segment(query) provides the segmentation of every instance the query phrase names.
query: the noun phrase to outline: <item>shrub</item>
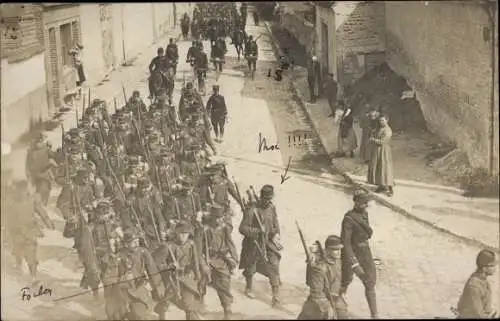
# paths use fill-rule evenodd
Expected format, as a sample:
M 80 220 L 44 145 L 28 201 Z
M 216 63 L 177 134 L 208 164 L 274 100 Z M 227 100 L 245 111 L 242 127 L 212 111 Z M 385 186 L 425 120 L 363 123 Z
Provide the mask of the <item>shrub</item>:
M 498 197 L 499 193 L 499 174 L 491 174 L 484 168 L 476 168 L 474 169 L 470 169 L 464 173 L 461 179 L 460 183 L 462 188 L 466 191 L 464 196 L 475 197 Z

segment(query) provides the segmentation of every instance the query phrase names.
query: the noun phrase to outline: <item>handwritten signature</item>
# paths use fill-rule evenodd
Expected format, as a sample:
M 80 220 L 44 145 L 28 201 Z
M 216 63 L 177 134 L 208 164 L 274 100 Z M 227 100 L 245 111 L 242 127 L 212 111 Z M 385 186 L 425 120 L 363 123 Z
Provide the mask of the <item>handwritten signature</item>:
M 261 150 L 268 151 L 280 150 L 278 144 L 276 144 L 269 146 L 267 144 L 266 138 L 263 137 L 261 132 L 260 134 L 259 132 L 259 141 L 258 152 L 260 153 L 263 151 Z
M 29 287 L 25 287 L 21 289 L 21 300 L 25 301 L 29 301 L 32 298 L 40 296 L 47 295 L 51 296 L 52 294 L 52 289 L 48 288 L 44 288 L 44 286 L 40 285 L 38 289 L 38 291 Z

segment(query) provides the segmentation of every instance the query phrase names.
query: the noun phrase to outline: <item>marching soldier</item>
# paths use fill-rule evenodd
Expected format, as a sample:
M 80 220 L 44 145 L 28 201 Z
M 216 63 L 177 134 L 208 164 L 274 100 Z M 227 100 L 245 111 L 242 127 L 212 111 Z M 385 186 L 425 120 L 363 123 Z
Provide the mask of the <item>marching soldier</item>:
M 158 178 L 154 180 L 157 186 L 162 186 L 162 190 L 164 190 L 163 187 L 165 187 L 168 189 L 171 184 L 176 178 L 180 176 L 180 169 L 178 165 L 175 161 L 175 154 L 166 147 L 162 146 L 160 150 L 160 154 L 158 156 L 158 163 L 157 161 L 158 169 Z M 150 169 L 150 177 L 156 177 L 156 173 L 153 173 L 153 169 Z M 159 178 L 160 182 L 155 181 Z
M 225 101 L 224 96 L 219 94 L 219 85 L 213 85 L 213 93 L 207 102 L 206 107 L 207 112 L 210 116 L 211 121 L 216 137 L 216 141 L 222 142 L 224 134 L 224 128 L 227 117 L 227 107 Z
M 8 198 L 2 199 L 2 203 L 6 202 L 5 213 L 9 217 L 6 221 L 6 231 L 12 246 L 12 253 L 15 257 L 16 261 L 16 270 L 20 272 L 23 271 L 23 261 L 27 263 L 32 280 L 36 281 L 38 263 L 37 256 L 37 238 L 44 236 L 40 226 L 38 224 L 34 214 L 38 214 L 47 227 L 53 230 L 55 228 L 46 211 L 40 196 L 36 193 L 31 192 L 26 180 L 18 180 L 13 182 L 13 188 L 12 195 Z
M 186 58 L 186 62 L 191 64 L 191 66 L 193 66 L 197 57 L 199 53 L 199 49 L 197 41 L 192 41 L 192 45 L 191 46 L 188 50 Z
M 52 185 L 52 176 L 51 167 L 57 167 L 57 163 L 54 161 L 51 147 L 46 140 L 46 136 L 44 134 L 40 134 L 35 141 L 29 148 L 27 152 L 26 163 L 26 175 L 31 183 L 35 186 L 37 192 L 41 197 L 43 203 L 46 207 L 49 198 Z
M 200 267 L 199 256 L 193 241 L 189 239 L 193 231 L 188 223 L 181 221 L 175 226 L 175 239 L 162 245 L 155 251 L 154 255 L 157 266 L 162 273 L 162 277 L 165 285 L 165 291 L 161 296 L 161 300 L 154 310 L 160 315 L 159 320 L 165 320 L 169 305 L 172 303 L 185 312 L 186 316 L 186 320 L 199 320 L 199 311 L 201 307 L 200 296 Z
M 238 261 L 236 248 L 231 235 L 231 229 L 224 222 L 224 207 L 214 204 L 211 208 L 211 212 L 207 219 L 207 228 L 203 231 L 202 250 L 201 254 L 205 265 L 207 265 L 208 269 L 204 269 L 203 273 L 208 273 L 207 279 L 211 281 L 210 284 L 217 292 L 222 306 L 224 310 L 224 319 L 229 320 L 232 314 L 231 307 L 233 301 L 233 297 L 230 290 L 231 284 L 231 276 L 234 270 L 237 266 Z
M 342 227 L 341 236 L 343 247 L 341 256 L 342 264 L 342 281 L 341 288 L 339 292 L 341 295 L 345 293 L 355 274 L 360 278 L 365 288 L 365 293 L 372 318 L 378 318 L 375 287 L 376 281 L 376 269 L 369 244 L 369 240 L 374 232 L 369 223 L 367 208 L 371 199 L 369 194 L 362 190 L 357 190 L 353 195 L 354 208 L 346 213 L 342 222 Z
M 121 320 L 125 319 L 132 320 L 148 320 L 148 304 L 152 298 L 156 301 L 161 293 L 164 291 L 158 269 L 151 254 L 146 248 L 140 247 L 139 236 L 132 230 L 126 230 L 124 233 L 124 239 L 125 247 L 119 252 L 118 272 L 119 296 L 124 299 L 120 303 L 122 304 L 121 308 L 122 314 L 117 320 Z
M 255 208 L 251 208 L 245 212 L 238 231 L 244 236 L 240 258 L 240 263 L 239 268 L 244 270 L 243 273 L 246 279 L 246 285 L 245 294 L 250 298 L 254 298 L 252 291 L 253 279 L 253 275 L 257 272 L 269 278 L 272 291 L 272 304 L 276 307 L 280 305 L 280 277 L 279 266 L 281 258 L 280 252 L 282 248 L 279 244 L 280 228 L 277 213 L 272 201 L 274 194 L 274 188 L 270 185 L 264 185 L 260 192 L 260 199 L 256 201 Z
M 233 229 L 232 218 L 234 215 L 230 205 L 229 194 L 241 205 L 242 205 L 235 187 L 233 183 L 225 176 L 225 164 L 219 163 L 205 169 L 205 176 L 208 180 L 202 180 L 201 189 L 201 199 L 204 204 L 211 203 L 215 203 L 220 205 L 223 207 L 224 219 L 225 222 L 231 230 Z
M 144 229 L 145 234 L 145 241 L 149 244 L 151 249 L 155 249 L 159 245 L 161 232 L 166 231 L 167 223 L 163 215 L 163 200 L 155 186 L 152 185 L 149 179 L 145 177 L 138 178 L 137 188 L 132 197 L 135 211 L 138 215 Z
M 310 265 L 310 273 L 306 282 L 310 289 L 310 294 L 302 309 L 298 317 L 299 320 L 307 320 L 348 319 L 347 309 L 343 299 L 339 293 L 341 282 L 341 272 L 340 255 L 342 246 L 340 236 L 332 235 L 325 240 L 324 250 L 318 250 L 324 255 L 319 255 L 318 259 Z
M 138 90 L 134 90 L 132 96 L 129 100 L 125 107 L 128 110 L 132 112 L 134 117 L 137 119 L 139 118 L 139 114 L 144 115 L 147 113 L 147 108 L 140 96 L 140 92 Z
M 492 250 L 484 249 L 479 252 L 476 259 L 477 270 L 470 276 L 465 285 L 461 296 L 458 303 L 457 310 L 458 318 L 463 319 L 497 318 L 498 317 L 497 313 L 492 310 L 491 297 L 491 287 L 488 278 L 494 275 L 497 263 L 496 254 Z
M 203 95 L 206 95 L 205 81 L 206 77 L 206 73 L 208 69 L 208 58 L 202 47 L 200 47 L 199 50 L 197 57 L 196 55 L 195 65 L 197 74 L 198 86 Z M 202 45 L 201 41 L 200 44 Z
M 96 199 L 93 188 L 89 180 L 88 170 L 84 167 L 78 169 L 77 173 L 73 180 L 68 182 L 63 188 L 57 200 L 57 206 L 66 221 L 63 233 L 63 236 L 67 238 L 74 238 L 75 242 L 74 248 L 79 252 L 80 236 L 79 229 L 85 221 L 85 211 L 86 207 L 92 204 Z
M 179 116 L 181 121 L 183 122 L 187 119 L 190 114 L 201 112 L 203 110 L 204 106 L 202 98 L 199 93 L 197 93 L 193 86 L 192 82 L 188 82 L 185 87 L 182 94 L 178 104 L 179 108 Z

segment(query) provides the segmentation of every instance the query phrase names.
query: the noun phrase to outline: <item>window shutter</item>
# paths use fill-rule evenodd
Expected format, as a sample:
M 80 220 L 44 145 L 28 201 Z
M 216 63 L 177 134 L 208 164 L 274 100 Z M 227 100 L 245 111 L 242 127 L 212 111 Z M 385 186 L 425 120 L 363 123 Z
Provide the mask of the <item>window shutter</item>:
M 49 53 L 50 69 L 52 81 L 52 88 L 51 88 L 54 106 L 54 107 L 58 108 L 61 106 L 60 93 L 60 88 L 58 68 L 57 46 L 56 39 L 56 28 L 49 28 Z

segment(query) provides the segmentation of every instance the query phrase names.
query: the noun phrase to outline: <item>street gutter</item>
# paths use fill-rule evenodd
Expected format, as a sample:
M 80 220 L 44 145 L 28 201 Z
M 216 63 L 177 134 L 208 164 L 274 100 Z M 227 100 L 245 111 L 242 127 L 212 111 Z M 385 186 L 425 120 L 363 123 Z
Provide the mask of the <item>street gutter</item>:
M 373 199 L 378 203 L 404 216 L 409 219 L 442 233 L 456 240 L 471 246 L 481 248 L 490 248 L 500 254 L 500 250 L 499 247 L 492 247 L 478 240 L 460 235 L 457 234 L 447 229 L 440 227 L 429 221 L 423 219 L 409 212 L 403 208 L 385 199 L 379 195 L 372 192 L 372 190 L 353 179 L 350 174 L 340 168 L 334 157 L 328 156 L 330 158 L 331 170 L 332 174 L 340 174 L 348 184 L 368 192 Z M 312 120 L 310 113 L 304 102 L 305 97 L 298 91 L 292 78 L 290 87 L 293 93 L 299 98 L 298 102 L 304 111 L 308 120 L 319 137 L 319 138 L 324 149 L 327 150 L 325 142 L 316 125 Z M 269 21 L 265 21 L 264 23 L 268 32 L 275 53 L 278 57 L 282 55 L 282 51 L 272 33 Z

